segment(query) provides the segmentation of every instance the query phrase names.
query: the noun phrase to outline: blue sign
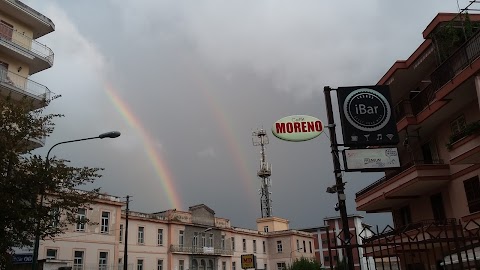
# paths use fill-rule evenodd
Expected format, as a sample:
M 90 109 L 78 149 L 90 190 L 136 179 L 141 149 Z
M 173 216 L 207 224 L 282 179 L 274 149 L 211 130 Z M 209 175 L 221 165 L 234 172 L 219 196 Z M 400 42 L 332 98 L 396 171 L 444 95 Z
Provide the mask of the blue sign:
M 33 254 L 17 254 L 13 255 L 13 264 L 31 264 L 33 260 Z

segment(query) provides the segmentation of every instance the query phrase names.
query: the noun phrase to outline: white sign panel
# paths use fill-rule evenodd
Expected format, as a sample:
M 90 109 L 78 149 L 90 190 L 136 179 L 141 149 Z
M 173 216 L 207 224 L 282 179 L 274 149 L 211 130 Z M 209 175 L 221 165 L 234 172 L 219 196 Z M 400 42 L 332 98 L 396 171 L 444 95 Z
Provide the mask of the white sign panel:
M 344 154 L 346 163 L 347 170 L 359 170 L 372 169 L 377 170 L 381 169 L 396 168 L 400 167 L 400 163 L 398 154 L 398 150 L 395 148 L 379 148 L 375 149 L 352 149 L 344 150 Z

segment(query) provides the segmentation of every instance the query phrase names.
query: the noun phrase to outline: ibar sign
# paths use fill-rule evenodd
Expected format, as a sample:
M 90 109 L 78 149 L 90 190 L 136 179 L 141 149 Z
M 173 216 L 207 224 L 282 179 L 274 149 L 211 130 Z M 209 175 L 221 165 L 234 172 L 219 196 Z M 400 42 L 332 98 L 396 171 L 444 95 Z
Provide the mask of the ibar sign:
M 389 90 L 388 86 L 376 86 L 340 87 L 337 91 L 344 141 L 344 146 L 365 146 L 396 145 L 398 142 L 398 135 L 396 129 L 396 122 L 393 116 Z

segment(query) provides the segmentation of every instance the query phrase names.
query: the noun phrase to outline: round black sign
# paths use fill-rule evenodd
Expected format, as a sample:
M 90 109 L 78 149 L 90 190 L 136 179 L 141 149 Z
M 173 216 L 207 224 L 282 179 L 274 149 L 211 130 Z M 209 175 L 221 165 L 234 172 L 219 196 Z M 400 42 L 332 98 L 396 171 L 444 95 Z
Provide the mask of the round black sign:
M 391 115 L 391 110 L 388 102 L 384 96 L 378 92 L 371 89 L 363 88 L 351 92 L 346 98 L 344 102 L 343 107 L 345 117 L 351 125 L 360 130 L 368 132 L 377 131 L 381 129 L 389 122 Z

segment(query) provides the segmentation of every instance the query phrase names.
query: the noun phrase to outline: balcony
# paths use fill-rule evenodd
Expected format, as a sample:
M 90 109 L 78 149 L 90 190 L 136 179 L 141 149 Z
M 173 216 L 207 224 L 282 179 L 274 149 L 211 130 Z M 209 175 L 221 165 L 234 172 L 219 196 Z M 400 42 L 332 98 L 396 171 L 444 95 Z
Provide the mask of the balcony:
M 174 253 L 192 254 L 205 255 L 213 255 L 228 256 L 232 256 L 233 254 L 233 250 L 225 249 L 218 249 L 211 247 L 199 247 L 191 246 L 175 245 L 171 245 L 170 247 L 170 251 Z
M 423 194 L 428 192 L 433 189 L 441 187 L 447 184 L 450 179 L 450 172 L 449 165 L 445 165 L 442 160 L 416 160 L 407 163 L 397 170 L 387 172 L 386 175 L 370 185 L 356 193 L 356 200 L 357 210 L 371 212 L 380 212 L 389 211 L 393 207 L 404 203 L 409 200 L 417 198 Z
M 49 89 L 45 86 L 14 73 L 1 68 L 0 69 L 0 93 L 5 96 L 11 93 L 12 99 L 19 100 L 26 96 L 33 99 L 33 104 L 34 108 L 39 108 L 45 105 L 45 101 L 50 98 L 50 93 Z
M 447 148 L 449 149 L 450 157 L 450 164 L 480 164 L 480 122 L 474 122 L 466 125 L 465 129 L 458 133 L 451 136 Z
M 54 23 L 47 17 L 39 12 L 28 6 L 22 2 L 17 0 L 2 0 L 0 3 L 0 10 L 5 13 L 13 17 L 27 25 L 29 25 L 33 33 L 33 38 L 35 39 L 54 31 L 55 27 Z
M 477 73 L 480 68 L 480 60 L 477 59 L 480 57 L 480 31 L 478 31 L 461 46 L 449 57 L 436 68 L 430 75 L 430 84 L 410 100 L 403 101 L 399 103 L 396 108 L 397 113 L 397 123 L 402 123 L 403 119 L 411 113 L 414 120 L 413 124 L 419 123 L 446 104 L 444 100 L 453 90 L 459 86 L 469 78 Z M 421 117 L 417 116 L 428 108 L 431 111 Z M 402 107 L 408 101 L 411 106 L 408 110 Z M 447 83 L 454 82 L 451 84 Z
M 10 27 L 10 26 L 0 22 L 0 50 L 8 55 L 28 64 L 29 66 L 29 74 L 33 74 L 51 67 L 53 66 L 54 55 L 52 50 L 46 46 L 38 42 Z

